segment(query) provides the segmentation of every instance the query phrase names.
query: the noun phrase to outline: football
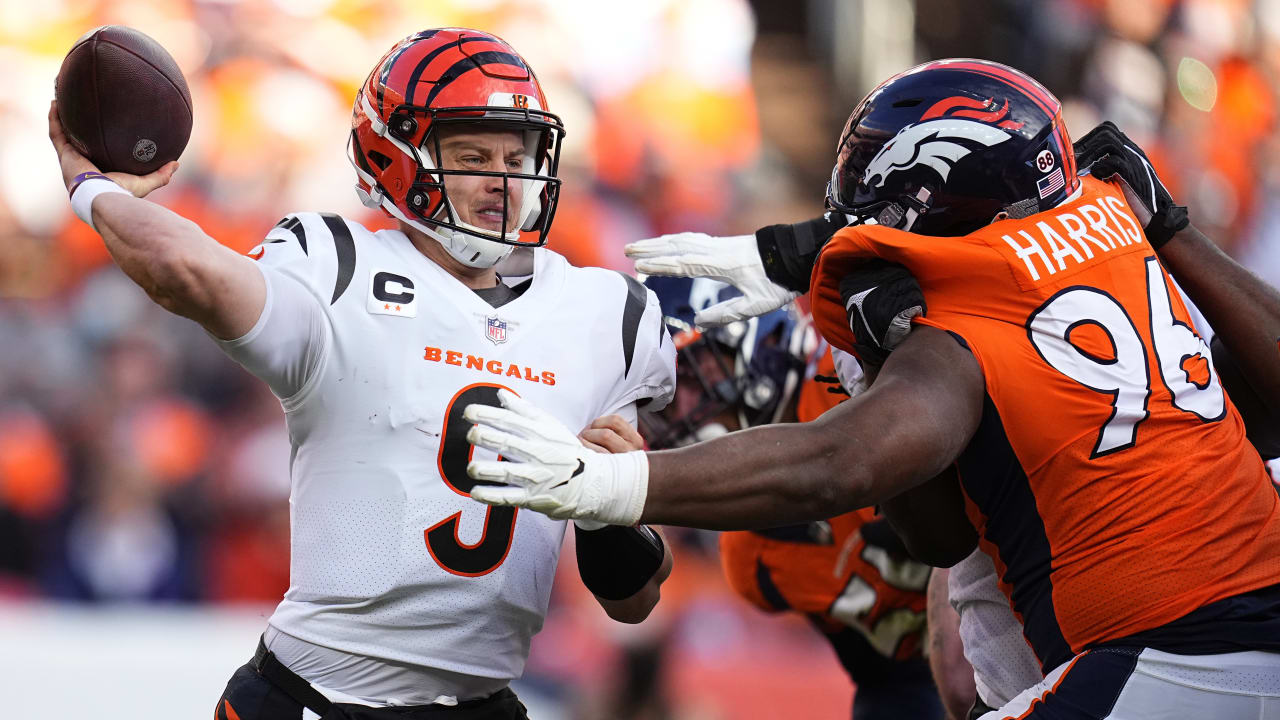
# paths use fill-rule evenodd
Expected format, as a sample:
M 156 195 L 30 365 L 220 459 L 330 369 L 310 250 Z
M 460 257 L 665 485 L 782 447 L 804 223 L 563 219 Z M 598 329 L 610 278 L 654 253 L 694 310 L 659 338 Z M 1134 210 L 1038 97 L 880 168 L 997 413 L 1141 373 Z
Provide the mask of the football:
M 65 57 L 57 77 L 55 93 L 60 121 L 70 142 L 104 172 L 116 171 L 137 175 L 147 175 L 180 156 L 190 137 L 193 119 L 191 98 L 185 79 L 173 58 L 159 43 L 140 31 L 119 25 L 107 25 L 94 29 L 80 38 Z

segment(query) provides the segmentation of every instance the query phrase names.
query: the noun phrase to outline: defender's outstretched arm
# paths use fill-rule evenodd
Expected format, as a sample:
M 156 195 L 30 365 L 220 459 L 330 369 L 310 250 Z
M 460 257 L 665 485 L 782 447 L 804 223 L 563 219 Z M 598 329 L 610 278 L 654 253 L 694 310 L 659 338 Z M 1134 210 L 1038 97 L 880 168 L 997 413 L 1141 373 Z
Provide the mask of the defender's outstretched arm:
M 474 479 L 507 486 L 477 485 L 471 496 L 488 503 L 526 507 L 554 516 L 628 525 L 640 522 L 720 529 L 752 529 L 821 519 L 882 501 L 937 476 L 957 458 L 977 428 L 982 412 L 984 379 L 974 356 L 945 332 L 929 327 L 916 328 L 891 356 L 871 389 L 809 423 L 763 426 L 676 450 L 599 455 L 574 442 L 557 441 L 547 427 L 556 421 L 517 397 L 499 394 L 506 408 L 471 405 L 463 415 L 475 424 L 467 436 L 471 443 L 500 452 L 508 462 L 472 461 L 467 470 Z

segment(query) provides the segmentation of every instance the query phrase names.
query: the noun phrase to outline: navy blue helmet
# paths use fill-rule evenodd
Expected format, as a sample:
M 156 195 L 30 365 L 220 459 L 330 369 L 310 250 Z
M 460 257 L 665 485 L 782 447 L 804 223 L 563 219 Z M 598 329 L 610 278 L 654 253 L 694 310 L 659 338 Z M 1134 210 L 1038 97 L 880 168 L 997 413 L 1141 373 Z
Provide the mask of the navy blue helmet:
M 1055 207 L 1079 188 L 1072 145 L 1061 116 L 1061 104 L 1055 96 L 1028 75 L 996 62 L 951 58 L 922 64 L 887 80 L 872 91 L 854 108 L 841 135 L 826 201 L 833 210 L 919 234 L 941 236 L 961 236 L 990 223 L 1001 211 L 1017 218 Z
M 675 278 L 651 276 L 644 282 L 658 297 L 666 326 L 677 348 L 678 382 L 676 399 L 661 413 L 641 412 L 642 429 L 651 448 L 658 449 L 688 444 L 708 436 L 700 431 L 719 422 L 724 413 L 732 410 L 741 429 L 780 421 L 790 407 L 803 380 L 811 357 L 818 346 L 818 337 L 810 321 L 794 304 L 761 316 L 715 328 L 700 330 L 694 325 L 695 312 L 742 294 L 730 285 L 705 278 Z M 689 383 L 693 383 L 698 393 L 696 402 L 681 402 L 689 395 Z

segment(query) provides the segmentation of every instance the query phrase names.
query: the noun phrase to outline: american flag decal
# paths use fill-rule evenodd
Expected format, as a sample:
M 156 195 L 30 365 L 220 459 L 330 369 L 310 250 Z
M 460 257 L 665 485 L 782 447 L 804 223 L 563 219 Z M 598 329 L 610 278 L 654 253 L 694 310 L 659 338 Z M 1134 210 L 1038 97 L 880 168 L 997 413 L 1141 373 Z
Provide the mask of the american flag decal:
M 1048 175 L 1037 181 L 1037 186 L 1040 198 L 1043 199 L 1064 187 L 1065 183 L 1062 169 L 1058 168 Z

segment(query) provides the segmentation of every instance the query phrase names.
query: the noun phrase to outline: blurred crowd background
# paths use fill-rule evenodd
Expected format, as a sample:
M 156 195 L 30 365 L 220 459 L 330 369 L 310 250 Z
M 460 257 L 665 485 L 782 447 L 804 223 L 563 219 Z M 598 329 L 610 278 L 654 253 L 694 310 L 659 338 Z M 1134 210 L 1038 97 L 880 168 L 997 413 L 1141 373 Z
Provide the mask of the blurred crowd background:
M 818 214 L 839 128 L 855 102 L 877 82 L 919 61 L 955 55 L 994 59 L 1026 70 L 1065 100 L 1067 125 L 1077 138 L 1102 119 L 1112 119 L 1148 150 L 1163 178 L 1203 230 L 1272 283 L 1280 283 L 1280 139 L 1276 120 L 1280 66 L 1280 0 L 649 0 L 626 3 L 548 0 L 0 0 L 0 294 L 0 603 L 164 604 L 195 608 L 244 606 L 265 614 L 288 586 L 288 446 L 278 402 L 189 323 L 158 310 L 113 266 L 96 235 L 70 214 L 44 121 L 61 58 L 81 34 L 103 23 L 127 24 L 148 33 L 170 50 L 188 78 L 195 108 L 194 134 L 174 183 L 153 196 L 238 251 L 250 248 L 287 211 L 333 210 L 378 226 L 388 221 L 359 206 L 344 149 L 354 91 L 377 58 L 398 39 L 421 28 L 455 25 L 483 28 L 509 40 L 537 70 L 553 110 L 565 119 L 564 193 L 550 245 L 577 263 L 629 269 L 620 248 L 634 239 L 686 229 L 726 235 Z M 738 603 L 724 587 L 710 535 L 678 532 L 677 570 L 657 616 L 639 628 L 613 628 L 584 593 L 569 562 L 523 684 L 569 717 L 706 718 L 847 717 L 851 691 L 829 649 L 799 621 L 769 619 Z

